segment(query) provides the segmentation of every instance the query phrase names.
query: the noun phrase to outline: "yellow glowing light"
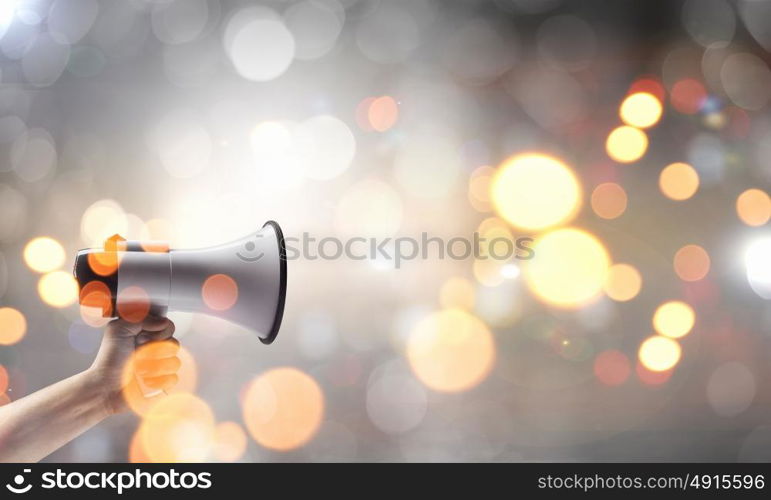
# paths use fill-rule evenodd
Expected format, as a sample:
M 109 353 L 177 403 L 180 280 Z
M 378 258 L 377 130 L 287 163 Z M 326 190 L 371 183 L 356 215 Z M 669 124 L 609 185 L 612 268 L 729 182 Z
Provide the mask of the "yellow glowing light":
M 470 176 L 468 190 L 468 199 L 475 210 L 482 212 L 487 212 L 492 209 L 490 199 L 490 188 L 495 172 L 495 168 L 488 166 L 483 166 L 474 170 Z
M 42 300 L 47 304 L 53 307 L 60 308 L 66 307 L 76 302 L 79 292 L 77 283 L 72 274 L 64 271 L 53 271 L 42 276 L 38 283 L 38 292 Z
M 594 212 L 600 217 L 606 219 L 614 219 L 620 216 L 625 212 L 627 205 L 627 195 L 623 187 L 616 183 L 609 182 L 598 185 L 592 193 L 591 200 L 591 205 Z
M 479 318 L 459 309 L 447 309 L 430 315 L 416 324 L 409 337 L 407 347 L 407 356 L 411 367 L 416 376 L 429 388 L 444 392 L 459 392 L 475 387 L 487 377 L 494 364 L 496 355 L 493 336 L 487 327 Z
M 255 379 L 247 388 L 243 398 L 243 419 L 250 434 L 260 445 L 279 451 L 288 451 L 302 446 L 312 439 L 319 429 L 324 413 L 324 396 L 319 386 L 313 378 L 295 368 L 281 367 L 266 372 Z
M 639 92 L 630 95 L 623 100 L 619 112 L 620 117 L 625 124 L 639 128 L 647 128 L 653 126 L 660 120 L 663 110 L 662 104 L 656 97 L 649 93 L 645 92 Z
M 254 128 L 250 137 L 252 149 L 259 158 L 269 158 L 278 156 L 285 153 L 291 147 L 292 141 L 291 131 L 283 124 L 278 122 L 267 121 L 259 124 Z
M 145 415 L 139 430 L 142 447 L 148 459 L 154 462 L 202 462 L 208 458 L 214 446 L 215 430 L 214 416 L 208 404 L 193 394 L 185 393 L 176 393 L 163 398 L 153 405 Z
M 673 265 L 676 273 L 683 281 L 696 281 L 700 280 L 706 276 L 710 269 L 710 258 L 708 253 L 701 247 L 697 245 L 686 245 L 678 250 L 674 256 Z
M 475 290 L 473 284 L 467 279 L 459 277 L 452 277 L 443 284 L 440 291 L 440 304 L 445 308 L 458 308 L 468 310 L 474 308 L 475 298 Z
M 629 301 L 638 295 L 642 285 L 642 279 L 638 270 L 634 267 L 628 264 L 619 263 L 610 267 L 608 273 L 604 286 L 605 293 L 612 299 L 620 302 Z
M 610 260 L 607 250 L 598 239 L 586 231 L 575 228 L 565 228 L 552 231 L 536 239 L 532 247 L 536 257 L 523 266 L 526 282 L 531 291 L 541 300 L 551 305 L 562 308 L 579 308 L 596 300 L 600 295 L 606 282 Z
M 504 221 L 496 217 L 489 217 L 481 222 L 476 230 L 479 235 L 479 256 L 484 260 L 492 260 L 495 268 L 499 267 L 505 259 L 512 255 L 514 250 L 514 237 L 508 224 Z
M 27 321 L 23 314 L 19 311 L 10 307 L 0 307 L 0 345 L 11 345 L 20 341 L 24 336 L 27 330 Z
M 681 355 L 681 348 L 678 342 L 670 338 L 656 335 L 648 338 L 641 344 L 638 354 L 640 362 L 647 369 L 654 372 L 663 372 L 672 368 L 679 362 Z
M 542 154 L 530 153 L 513 156 L 502 163 L 492 181 L 490 196 L 497 212 L 512 225 L 525 230 L 542 230 L 555 225 L 567 223 L 574 218 L 581 206 L 582 190 L 577 178 L 570 168 L 557 159 Z
M 235 462 L 242 458 L 246 450 L 247 444 L 247 437 L 245 432 L 241 426 L 234 422 L 220 422 L 215 429 L 215 436 L 214 455 L 216 459 L 222 462 Z
M 115 234 L 126 234 L 128 229 L 128 218 L 120 205 L 116 202 L 112 200 L 107 199 L 98 201 L 89 206 L 84 213 L 81 220 L 81 236 L 84 241 L 91 246 L 96 247 L 101 247 L 105 240 Z
M 505 278 L 503 273 L 503 269 L 506 264 L 505 262 L 489 258 L 485 258 L 483 259 L 476 259 L 473 264 L 473 271 L 475 279 L 480 283 L 488 287 L 492 287 L 502 284 Z
M 666 337 L 673 338 L 680 338 L 688 334 L 693 328 L 695 321 L 695 314 L 691 306 L 681 301 L 670 301 L 660 305 L 656 310 L 653 317 L 653 325 L 656 332 Z
M 60 267 L 65 261 L 65 252 L 61 244 L 53 238 L 47 237 L 37 237 L 28 242 L 23 251 L 24 260 L 28 267 L 34 271 L 42 273 L 46 273 L 54 270 Z
M 606 142 L 606 151 L 610 158 L 620 163 L 631 163 L 640 159 L 646 152 L 648 145 L 648 138 L 645 132 L 639 129 L 629 126 L 620 126 L 613 130 L 609 135 Z
M 748 189 L 739 195 L 736 202 L 736 209 L 739 219 L 745 224 L 751 226 L 761 226 L 767 223 L 771 217 L 771 198 L 766 192 L 759 189 Z
M 152 462 L 147 456 L 143 448 L 139 431 L 139 428 L 134 433 L 131 440 L 129 445 L 128 458 L 129 463 L 150 463 Z
M 171 241 L 174 240 L 175 228 L 171 221 L 164 219 L 151 219 L 146 222 L 140 230 L 141 240 Z
M 110 251 L 100 251 L 88 253 L 87 260 L 90 269 L 96 274 L 102 276 L 109 276 L 115 273 L 118 269 L 119 265 L 122 260 L 122 253 L 114 250 Z
M 686 163 L 673 163 L 664 168 L 661 172 L 659 180 L 659 186 L 662 193 L 669 198 L 675 200 L 680 201 L 688 199 L 693 196 L 698 189 L 699 185 L 699 176 L 696 170 Z

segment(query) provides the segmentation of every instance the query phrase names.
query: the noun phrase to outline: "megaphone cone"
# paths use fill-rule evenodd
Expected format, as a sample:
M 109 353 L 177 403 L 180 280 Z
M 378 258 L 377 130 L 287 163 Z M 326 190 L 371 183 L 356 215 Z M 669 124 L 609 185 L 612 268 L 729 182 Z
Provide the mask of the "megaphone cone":
M 286 296 L 287 270 L 285 247 L 282 231 L 276 222 L 270 220 L 258 231 L 232 242 L 208 248 L 188 250 L 169 249 L 165 243 L 129 241 L 119 237 L 110 238 L 103 249 L 86 249 L 79 252 L 75 261 L 74 273 L 80 287 L 80 301 L 82 305 L 101 308 L 101 314 L 106 317 L 120 316 L 130 321 L 140 321 L 147 313 L 164 314 L 168 311 L 197 312 L 219 317 L 240 325 L 254 332 L 266 344 L 274 341 L 281 324 Z

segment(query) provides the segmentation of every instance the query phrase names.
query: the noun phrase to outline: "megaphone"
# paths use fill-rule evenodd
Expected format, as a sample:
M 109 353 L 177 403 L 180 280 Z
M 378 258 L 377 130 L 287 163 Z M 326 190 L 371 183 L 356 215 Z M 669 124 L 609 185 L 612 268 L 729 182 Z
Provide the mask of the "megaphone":
M 277 222 L 269 221 L 260 230 L 235 241 L 207 248 L 187 250 L 170 249 L 167 243 L 154 241 L 128 241 L 117 235 L 108 239 L 102 249 L 93 248 L 78 251 L 74 267 L 74 274 L 80 288 L 80 302 L 82 306 L 99 307 L 102 317 L 122 317 L 130 321 L 140 321 L 148 314 L 164 315 L 171 311 L 198 312 L 222 318 L 251 330 L 267 345 L 276 338 L 282 321 L 287 285 L 287 268 L 285 246 L 282 232 Z

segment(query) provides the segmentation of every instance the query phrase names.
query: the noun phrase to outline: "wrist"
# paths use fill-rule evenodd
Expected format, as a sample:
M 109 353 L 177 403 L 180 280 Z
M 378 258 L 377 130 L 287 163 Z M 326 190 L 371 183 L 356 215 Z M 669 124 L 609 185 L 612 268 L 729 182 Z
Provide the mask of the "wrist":
M 114 395 L 107 385 L 105 375 L 98 369 L 92 366 L 77 375 L 82 392 L 88 401 L 96 415 L 101 419 L 106 418 L 118 412 L 116 405 L 114 405 Z

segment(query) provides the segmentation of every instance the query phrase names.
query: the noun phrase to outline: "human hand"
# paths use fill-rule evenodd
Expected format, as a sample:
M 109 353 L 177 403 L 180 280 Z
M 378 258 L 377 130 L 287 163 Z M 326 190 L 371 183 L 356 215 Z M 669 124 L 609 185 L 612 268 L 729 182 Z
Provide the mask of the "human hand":
M 92 377 L 98 380 L 104 391 L 105 403 L 108 412 L 113 413 L 124 411 L 127 407 L 127 400 L 153 399 L 160 396 L 145 396 L 144 390 L 160 391 L 172 388 L 178 381 L 177 373 L 181 363 L 176 354 L 178 350 L 178 341 L 172 337 L 175 330 L 173 322 L 166 318 L 148 316 L 140 323 L 134 323 L 119 319 L 113 320 L 107 325 L 97 357 L 88 371 Z

